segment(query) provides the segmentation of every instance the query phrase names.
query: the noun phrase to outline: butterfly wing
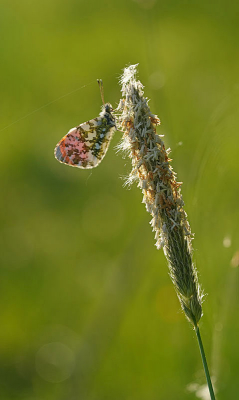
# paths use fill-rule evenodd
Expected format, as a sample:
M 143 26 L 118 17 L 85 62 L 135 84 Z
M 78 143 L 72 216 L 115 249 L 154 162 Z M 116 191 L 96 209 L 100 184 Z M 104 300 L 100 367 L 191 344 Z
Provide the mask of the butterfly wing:
M 55 158 L 62 163 L 80 168 L 87 169 L 96 167 L 103 159 L 108 149 L 110 141 L 116 128 L 114 120 L 112 116 L 109 117 L 106 113 L 102 113 L 100 116 L 82 124 L 72 129 L 60 140 L 55 149 Z

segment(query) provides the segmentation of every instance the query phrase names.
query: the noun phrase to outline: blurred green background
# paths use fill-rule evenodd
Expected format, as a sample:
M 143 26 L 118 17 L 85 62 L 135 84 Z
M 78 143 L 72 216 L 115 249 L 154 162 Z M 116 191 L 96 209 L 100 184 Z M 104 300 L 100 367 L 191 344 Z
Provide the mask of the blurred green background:
M 216 381 L 217 399 L 235 399 L 238 395 L 239 354 L 238 343 L 238 292 L 239 234 L 238 230 L 239 122 L 239 55 L 238 51 L 239 31 L 238 17 L 239 5 L 237 1 L 211 1 L 97 0 L 0 0 L 1 60 L 0 66 L 1 106 L 0 130 L 2 147 L 0 163 L 1 188 L 0 347 L 0 400 L 168 400 L 195 399 L 197 394 L 202 400 L 205 380 L 195 334 L 182 314 L 168 274 L 167 264 L 162 251 L 157 251 L 140 191 L 136 186 L 129 190 L 123 189 L 123 178 L 130 170 L 130 162 L 114 152 L 122 134 L 116 133 L 107 155 L 98 168 L 86 171 L 61 165 L 54 158 L 53 151 L 56 144 L 69 129 L 99 114 L 101 101 L 96 79 L 103 78 L 106 101 L 116 106 L 120 98 L 119 76 L 126 65 L 139 63 L 139 74 L 154 113 L 158 114 L 162 123 L 158 133 L 164 134 L 166 145 L 172 149 L 173 166 L 183 184 L 182 191 L 192 230 L 195 234 L 194 248 L 201 283 L 206 293 L 201 331 L 211 371 Z

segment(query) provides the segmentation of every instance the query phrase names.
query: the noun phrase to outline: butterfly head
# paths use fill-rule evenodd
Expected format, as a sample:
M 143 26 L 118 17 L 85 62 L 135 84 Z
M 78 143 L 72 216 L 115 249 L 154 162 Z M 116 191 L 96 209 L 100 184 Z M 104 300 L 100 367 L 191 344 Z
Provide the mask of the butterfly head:
M 107 103 L 103 105 L 103 109 L 106 113 L 110 113 L 111 114 L 113 110 L 113 108 L 111 104 L 109 103 Z
M 111 126 L 115 126 L 116 128 L 115 119 L 112 113 L 113 112 L 113 108 L 111 104 L 109 103 L 107 103 L 102 106 L 102 110 L 99 116 L 103 119 L 106 119 L 107 123 L 107 125 Z

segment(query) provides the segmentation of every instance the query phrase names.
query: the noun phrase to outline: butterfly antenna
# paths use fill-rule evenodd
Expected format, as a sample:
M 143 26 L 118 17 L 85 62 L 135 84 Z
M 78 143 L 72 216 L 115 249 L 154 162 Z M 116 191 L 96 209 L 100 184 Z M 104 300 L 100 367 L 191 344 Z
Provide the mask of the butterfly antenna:
M 101 97 L 103 104 L 104 105 L 105 105 L 104 96 L 103 86 L 103 82 L 102 79 L 97 79 L 97 81 L 99 85 Z

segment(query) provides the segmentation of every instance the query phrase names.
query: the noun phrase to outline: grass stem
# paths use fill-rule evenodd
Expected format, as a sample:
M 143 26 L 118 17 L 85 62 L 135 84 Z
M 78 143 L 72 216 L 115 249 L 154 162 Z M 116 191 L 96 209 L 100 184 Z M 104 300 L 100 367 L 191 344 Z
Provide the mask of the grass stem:
M 195 329 L 197 337 L 201 355 L 205 373 L 209 391 L 211 399 L 211 400 L 215 400 L 215 396 L 212 384 L 208 367 L 203 345 L 199 329 L 198 325 Z

